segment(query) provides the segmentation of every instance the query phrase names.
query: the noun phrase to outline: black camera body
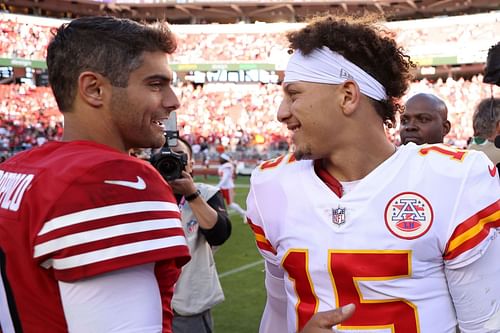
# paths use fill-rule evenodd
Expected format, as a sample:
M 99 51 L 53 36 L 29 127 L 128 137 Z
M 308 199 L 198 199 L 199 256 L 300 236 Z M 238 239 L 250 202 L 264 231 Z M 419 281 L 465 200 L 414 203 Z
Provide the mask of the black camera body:
M 172 151 L 170 147 L 177 146 L 178 130 L 167 130 L 165 134 L 166 140 L 165 144 L 160 151 L 154 154 L 150 158 L 150 162 L 159 172 L 166 181 L 171 181 L 182 177 L 182 172 L 185 168 L 188 162 L 188 158 L 187 154 L 183 153 L 177 153 Z

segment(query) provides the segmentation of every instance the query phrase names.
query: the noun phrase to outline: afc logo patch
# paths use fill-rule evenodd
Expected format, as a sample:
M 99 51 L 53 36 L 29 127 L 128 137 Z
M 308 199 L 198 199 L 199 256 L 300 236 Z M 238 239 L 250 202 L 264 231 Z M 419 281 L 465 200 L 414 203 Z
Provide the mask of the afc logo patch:
M 432 207 L 428 201 L 424 197 L 417 193 L 411 192 L 402 192 L 393 197 L 388 203 L 385 209 L 385 223 L 390 232 L 397 237 L 410 240 L 423 236 L 430 228 L 433 222 L 433 212 Z

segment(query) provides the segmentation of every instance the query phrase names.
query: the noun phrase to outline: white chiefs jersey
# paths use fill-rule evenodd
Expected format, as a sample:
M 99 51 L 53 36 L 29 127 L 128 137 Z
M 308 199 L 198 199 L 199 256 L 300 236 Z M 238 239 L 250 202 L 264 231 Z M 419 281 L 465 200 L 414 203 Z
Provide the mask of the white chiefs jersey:
M 278 323 L 273 330 L 261 322 L 261 332 L 274 332 L 298 332 L 315 312 L 328 310 L 352 303 L 356 304 L 356 312 L 351 318 L 336 326 L 336 332 L 455 333 L 457 322 L 456 314 L 445 273 L 445 269 L 457 269 L 471 264 L 481 257 L 500 226 L 500 187 L 496 167 L 481 153 L 456 149 L 443 145 L 419 145 L 409 144 L 399 148 L 397 152 L 360 181 L 350 192 L 340 196 L 334 193 L 316 173 L 313 160 L 295 161 L 293 155 L 287 155 L 265 162 L 252 173 L 250 192 L 247 201 L 249 223 L 256 237 L 257 247 L 269 265 L 284 273 L 284 287 L 286 295 L 286 323 Z M 277 294 L 280 290 L 268 290 L 268 294 Z M 493 295 L 494 301 L 498 302 L 499 295 Z

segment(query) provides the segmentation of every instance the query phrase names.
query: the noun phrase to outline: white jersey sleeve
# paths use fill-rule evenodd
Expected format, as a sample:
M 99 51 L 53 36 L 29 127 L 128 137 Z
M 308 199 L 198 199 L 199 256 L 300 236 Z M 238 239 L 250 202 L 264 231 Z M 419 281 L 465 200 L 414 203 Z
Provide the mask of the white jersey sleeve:
M 267 220 L 273 220 L 273 214 L 280 214 L 280 208 L 273 211 L 267 209 L 264 213 L 259 202 L 272 201 L 276 203 L 275 207 L 281 207 L 281 201 L 285 196 L 262 197 L 268 194 L 278 190 L 275 183 L 267 183 L 266 179 L 270 177 L 279 177 L 279 166 L 284 158 L 290 158 L 294 155 L 283 155 L 273 160 L 264 162 L 254 170 L 250 182 L 250 190 L 247 199 L 247 212 L 248 222 L 255 236 L 257 248 L 266 261 L 275 266 L 281 266 L 280 260 L 276 255 L 276 247 L 270 240 L 268 236 L 272 231 L 265 228 L 279 228 L 278 224 L 269 223 Z M 265 186 L 272 186 L 274 191 L 267 191 Z M 265 215 L 266 221 L 263 220 Z
M 496 167 L 481 153 L 476 153 L 471 156 L 474 160 L 470 165 L 468 175 L 465 179 L 460 199 L 455 211 L 455 229 L 450 230 L 451 236 L 448 242 L 444 256 L 445 260 L 445 271 L 449 288 L 457 314 L 457 318 L 461 332 L 472 333 L 500 332 L 500 285 L 497 280 L 500 275 L 500 265 L 498 261 L 498 253 L 500 253 L 500 182 Z
M 265 283 L 267 295 L 265 307 L 261 321 L 259 331 L 259 333 L 272 333 L 281 331 L 287 321 L 287 300 L 284 282 L 284 273 L 281 268 L 273 265 L 266 261 L 265 268 Z
M 259 331 L 261 333 L 271 333 L 283 331 L 283 328 L 287 326 L 287 300 L 284 277 L 284 272 L 277 254 L 275 247 L 266 235 L 266 227 L 271 227 L 274 225 L 264 223 L 261 210 L 258 203 L 262 200 L 272 200 L 269 198 L 263 198 L 267 191 L 263 187 L 267 186 L 265 181 L 261 182 L 262 176 L 267 177 L 260 172 L 263 170 L 272 169 L 280 163 L 285 157 L 281 156 L 275 160 L 265 162 L 257 168 L 254 172 L 259 174 L 259 180 L 252 176 L 250 191 L 247 198 L 247 221 L 255 236 L 257 248 L 265 260 L 266 305 L 262 316 Z M 269 178 L 276 172 L 273 170 L 269 170 Z M 266 218 L 273 218 L 266 211 Z M 276 197 L 271 199 L 273 200 L 280 200 Z M 279 213 L 277 209 L 275 213 Z
M 445 264 L 447 268 L 454 269 L 465 266 L 478 259 L 484 252 L 490 241 L 491 237 L 500 226 L 500 179 L 497 174 L 497 169 L 489 159 L 481 152 L 469 151 L 466 158 L 470 160 L 467 164 L 468 169 L 461 185 L 452 216 L 452 220 L 448 232 L 449 236 L 444 253 Z
M 467 266 L 456 269 L 445 269 L 446 277 L 448 281 L 449 288 L 457 314 L 457 318 L 460 329 L 462 333 L 487 333 L 500 332 L 500 285 L 497 280 L 500 275 L 500 265 L 498 265 L 498 253 L 500 253 L 500 233 L 497 229 L 491 237 L 488 247 L 483 256 L 471 264 Z

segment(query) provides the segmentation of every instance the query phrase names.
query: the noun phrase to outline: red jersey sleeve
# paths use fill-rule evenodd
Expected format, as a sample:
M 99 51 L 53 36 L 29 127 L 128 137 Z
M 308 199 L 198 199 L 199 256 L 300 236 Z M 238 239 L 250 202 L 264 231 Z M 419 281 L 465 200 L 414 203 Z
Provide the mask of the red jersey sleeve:
M 68 182 L 53 207 L 43 219 L 43 223 L 34 240 L 34 259 L 47 269 L 52 269 L 56 278 L 63 281 L 73 281 L 111 271 L 145 263 L 172 260 L 180 267 L 189 260 L 189 252 L 181 224 L 179 210 L 170 187 L 150 165 L 141 161 L 128 158 L 111 160 L 96 164 Z

